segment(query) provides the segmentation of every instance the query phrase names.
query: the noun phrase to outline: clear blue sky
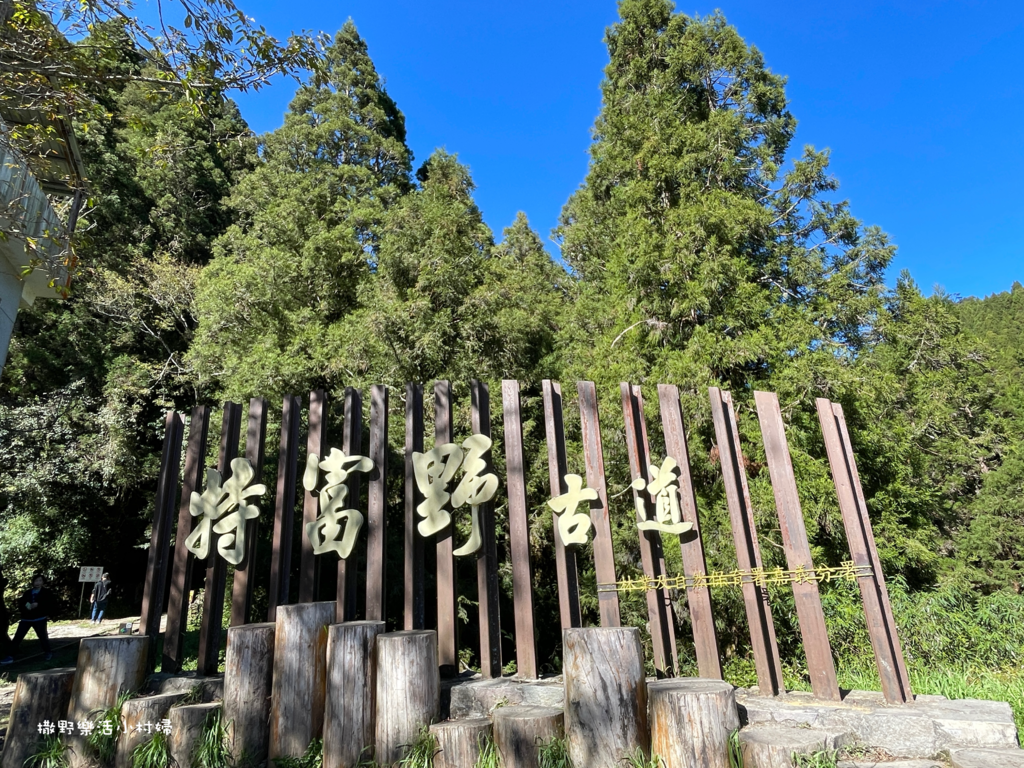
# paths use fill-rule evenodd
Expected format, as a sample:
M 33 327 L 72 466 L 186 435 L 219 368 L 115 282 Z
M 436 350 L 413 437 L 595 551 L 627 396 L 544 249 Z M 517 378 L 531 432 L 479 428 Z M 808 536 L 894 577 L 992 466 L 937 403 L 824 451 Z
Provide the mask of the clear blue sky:
M 928 294 L 936 284 L 957 295 L 983 295 L 1008 289 L 1014 280 L 1024 281 L 1024 222 L 1020 182 L 1024 177 L 1024 64 L 1024 2 L 771 2 L 747 0 L 705 4 L 684 0 L 680 12 L 706 14 L 719 7 L 746 40 L 761 49 L 771 70 L 788 76 L 792 112 L 799 122 L 794 150 L 806 144 L 832 148 L 832 167 L 856 216 L 889 232 L 899 249 L 888 282 L 906 268 Z M 605 28 L 618 17 L 613 0 L 562 2 L 346 2 L 238 0 L 241 7 L 277 36 L 301 29 L 335 32 L 350 16 L 368 43 L 370 55 L 406 118 L 409 142 L 418 165 L 439 145 L 455 153 L 470 166 L 477 187 L 476 200 L 497 238 L 521 209 L 546 241 L 564 202 L 586 175 L 591 126 L 600 106 L 599 86 L 607 56 L 602 40 Z M 245 117 L 257 133 L 277 128 L 294 90 L 294 82 L 286 79 L 258 93 L 237 97 Z

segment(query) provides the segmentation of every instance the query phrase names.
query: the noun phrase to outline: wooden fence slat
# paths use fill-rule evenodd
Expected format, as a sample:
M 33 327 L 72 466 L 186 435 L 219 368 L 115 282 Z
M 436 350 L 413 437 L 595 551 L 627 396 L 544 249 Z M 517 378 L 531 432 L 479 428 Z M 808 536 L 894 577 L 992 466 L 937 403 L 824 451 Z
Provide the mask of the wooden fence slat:
M 913 697 L 879 559 L 877 553 L 853 451 L 841 406 L 819 397 L 816 404 L 846 532 L 852 561 L 856 566 L 871 566 L 872 576 L 858 578 L 869 636 L 874 652 L 884 697 L 888 703 L 906 703 L 912 701 Z
M 249 623 L 251 618 L 252 595 L 255 581 L 250 577 L 255 559 L 258 537 L 258 518 L 246 521 L 246 550 L 245 559 L 234 570 L 232 589 L 232 604 L 230 620 L 230 627 Z M 262 398 L 251 398 L 249 406 L 245 448 L 245 454 L 255 470 L 254 482 L 261 482 L 265 452 L 265 441 L 267 421 L 267 401 Z
M 289 603 L 290 574 L 298 467 L 298 453 L 301 401 L 298 397 L 286 395 L 283 401 L 281 434 L 275 503 L 275 510 L 269 594 L 268 621 L 276 621 L 277 606 Z
M 197 671 L 202 675 L 215 674 L 218 668 L 226 572 L 226 562 L 219 554 L 217 547 L 218 535 L 211 528 L 206 577 L 204 588 L 203 616 L 200 632 Z M 227 401 L 224 408 L 218 468 L 226 481 L 230 476 L 230 462 L 237 456 L 241 419 L 241 405 Z
M 480 655 L 481 673 L 486 678 L 496 678 L 502 675 L 502 661 L 499 604 L 499 587 L 494 504 L 492 499 L 479 507 L 479 518 L 483 543 L 477 560 L 478 612 L 480 639 Z M 486 383 L 474 380 L 470 384 L 471 398 L 471 425 L 473 433 L 491 437 L 489 389 Z M 485 473 L 493 472 L 490 450 L 485 457 L 487 464 Z
M 577 386 L 579 401 L 587 486 L 597 491 L 598 498 L 590 503 L 590 514 L 594 529 L 593 549 L 594 553 L 597 585 L 614 585 L 616 580 L 608 501 L 596 391 L 593 381 L 578 381 Z M 601 626 L 618 627 L 621 623 L 617 590 L 611 589 L 599 590 L 598 595 Z
M 662 589 L 645 591 L 654 658 L 654 665 L 658 677 L 670 677 L 677 665 L 673 630 L 674 619 L 667 590 Z M 620 388 L 625 427 L 626 442 L 632 480 L 642 479 L 648 483 L 652 481 L 647 467 L 650 462 L 649 447 L 643 415 L 640 389 L 622 381 Z M 643 531 L 638 529 L 642 568 L 646 577 L 656 579 L 666 575 L 660 535 L 657 531 Z M 632 489 L 637 522 L 654 519 L 654 511 L 647 490 Z
M 442 676 L 453 676 L 458 673 L 456 597 L 456 585 L 454 565 L 453 542 L 454 522 L 436 535 L 436 561 L 438 660 Z M 435 447 L 454 442 L 453 410 L 451 385 L 449 381 L 437 381 L 434 386 L 435 408 Z M 450 500 L 445 509 L 452 513 Z
M 358 575 L 356 550 L 346 559 L 339 559 L 337 565 L 336 622 L 354 621 L 357 613 L 357 591 Z M 360 390 L 348 386 L 345 391 L 344 404 L 343 451 L 347 456 L 362 455 L 362 399 Z M 361 477 L 362 473 L 353 471 L 348 474 L 348 503 L 351 508 L 358 509 L 360 505 Z M 350 521 L 345 521 L 346 527 Z
M 568 492 L 564 477 L 568 473 L 563 419 L 561 385 L 545 379 L 542 384 L 551 499 Z M 555 514 L 552 527 L 554 538 L 561 624 L 562 629 L 583 626 L 579 601 L 578 570 L 576 559 L 576 551 L 573 547 L 566 548 L 562 541 Z
M 502 389 L 510 537 L 513 578 L 517 673 L 521 678 L 537 678 L 537 673 L 531 569 L 529 547 L 529 531 L 519 383 L 514 380 L 502 380 Z
M 319 514 L 319 495 L 316 490 L 310 491 L 303 490 L 303 513 L 300 540 L 300 578 L 298 603 L 314 602 L 317 594 L 318 576 L 316 557 L 312 549 L 312 545 L 306 532 L 306 526 L 316 520 Z M 315 455 L 322 460 L 326 446 L 325 394 L 323 390 L 310 391 L 306 456 Z
M 387 441 L 388 431 L 388 389 L 382 385 L 372 385 L 371 391 L 369 453 L 374 466 L 369 476 L 368 485 L 366 598 L 366 620 L 385 620 L 386 537 L 386 516 L 388 449 Z
M 208 406 L 196 406 L 192 411 L 185 460 L 175 538 L 173 566 L 161 665 L 162 672 L 179 672 L 183 661 L 184 633 L 194 557 L 185 546 L 185 541 L 191 533 L 195 519 L 189 512 L 191 493 L 202 488 L 204 471 L 204 459 L 206 455 L 210 412 Z
M 681 468 L 679 480 L 682 518 L 693 525 L 692 530 L 680 535 L 680 541 L 684 575 L 690 577 L 707 574 L 706 562 L 701 536 L 701 530 L 692 478 L 687 441 L 683 420 L 678 387 L 674 385 L 659 385 L 659 401 L 667 452 Z M 703 678 L 723 679 L 714 623 L 711 595 L 709 588 L 687 588 L 687 601 L 690 614 L 699 674 Z
M 413 452 L 423 452 L 424 446 L 423 389 L 419 383 L 406 383 L 405 419 L 406 433 L 405 439 L 404 530 L 404 631 L 425 629 L 425 589 L 424 544 L 423 537 L 418 534 L 416 507 L 422 500 L 416 484 L 412 460 Z
M 813 563 L 779 402 L 776 394 L 756 391 L 754 395 L 779 519 L 788 568 L 794 570 L 801 567 L 813 572 Z M 841 699 L 817 582 L 793 583 L 794 599 L 813 692 L 818 699 L 837 701 Z
M 710 393 L 713 417 L 737 557 L 738 567 L 746 571 L 762 567 L 757 535 L 739 440 L 739 436 L 730 394 L 712 386 Z M 759 689 L 763 695 L 777 695 L 784 691 L 778 647 L 766 588 L 757 586 L 751 581 L 742 585 L 745 607 L 750 629 Z

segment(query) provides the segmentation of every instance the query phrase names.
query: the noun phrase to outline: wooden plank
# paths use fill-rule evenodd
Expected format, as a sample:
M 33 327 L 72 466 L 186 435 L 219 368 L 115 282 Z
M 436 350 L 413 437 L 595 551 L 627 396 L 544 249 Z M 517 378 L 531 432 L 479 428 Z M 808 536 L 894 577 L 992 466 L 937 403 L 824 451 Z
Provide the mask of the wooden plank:
M 191 586 L 194 557 L 185 546 L 185 541 L 192 531 L 195 518 L 190 514 L 189 507 L 192 492 L 203 488 L 204 460 L 206 454 L 210 411 L 207 406 L 196 406 L 192 411 L 188 438 L 175 537 L 174 556 L 161 666 L 162 672 L 177 672 L 181 670 L 189 591 Z
M 763 568 L 762 564 L 734 411 L 730 394 L 712 386 L 710 393 L 713 417 L 738 564 L 739 569 L 747 571 Z M 748 581 L 741 586 L 751 635 L 759 688 L 762 695 L 777 695 L 784 691 L 780 660 L 772 616 L 768 600 L 767 589 Z
M 529 530 L 519 382 L 514 380 L 502 380 L 502 389 L 510 537 L 513 580 L 517 673 L 521 678 L 537 678 L 537 671 L 531 569 L 529 546 Z
M 755 392 L 755 399 L 781 530 L 788 568 L 793 571 L 801 567 L 812 572 L 814 567 L 778 398 L 773 392 Z M 841 699 L 817 582 L 793 583 L 794 599 L 813 692 L 818 699 L 837 701 Z
M 632 481 L 642 478 L 647 483 L 653 481 L 648 469 L 650 460 L 640 389 L 622 381 L 620 389 L 625 426 L 625 436 Z M 673 626 L 674 620 L 667 590 L 663 589 L 645 591 L 653 649 L 655 670 L 658 677 L 671 677 L 676 666 Z M 666 575 L 660 535 L 657 531 L 638 531 L 642 567 L 646 577 L 656 579 Z M 655 518 L 654 508 L 648 492 L 632 488 L 637 521 L 642 522 Z
M 692 478 L 686 434 L 681 411 L 679 389 L 674 385 L 659 385 L 659 401 L 667 453 L 681 467 L 679 480 L 682 518 L 693 525 L 692 531 L 680 535 L 680 541 L 684 575 L 690 578 L 708 573 L 701 537 L 701 530 Z M 722 679 L 722 671 L 714 622 L 711 594 L 708 588 L 687 588 L 687 601 L 690 614 L 699 674 L 701 678 Z
M 616 578 L 602 446 L 596 391 L 593 381 L 578 381 L 577 386 L 581 416 L 581 424 L 586 472 L 586 486 L 597 491 L 598 498 L 590 503 L 590 514 L 594 529 L 593 546 L 597 585 L 615 585 Z M 617 590 L 599 587 L 598 595 L 601 626 L 620 627 L 620 614 Z
M 855 461 L 841 406 L 819 397 L 816 405 L 853 563 L 858 566 L 869 566 L 872 570 L 872 576 L 858 578 L 870 641 L 874 652 L 884 697 L 888 703 L 909 703 L 913 698 L 898 636 L 888 601 L 888 597 Z
M 437 626 L 439 664 L 442 676 L 453 676 L 458 673 L 456 596 L 456 586 L 453 549 L 453 537 L 454 525 L 450 524 L 447 528 L 436 535 Z M 435 447 L 454 442 L 451 383 L 448 381 L 437 381 L 434 386 L 435 408 Z M 450 501 L 446 506 L 447 512 L 452 513 Z
M 230 620 L 230 626 L 237 626 L 249 623 L 251 619 L 252 594 L 255 583 L 254 578 L 250 578 L 255 561 L 258 536 L 258 518 L 246 521 L 246 550 L 245 559 L 234 570 L 232 589 L 232 604 Z M 255 470 L 254 482 L 261 482 L 265 453 L 265 442 L 267 419 L 267 401 L 262 398 L 251 398 L 249 406 L 245 450 L 245 454 Z
M 211 528 L 209 551 L 204 588 L 203 616 L 201 625 L 197 667 L 199 673 L 205 675 L 217 673 L 218 668 L 226 572 L 226 561 L 218 554 L 217 543 L 219 536 Z M 218 468 L 226 481 L 230 475 L 230 462 L 237 456 L 241 418 L 241 405 L 227 401 L 224 407 Z
M 366 604 L 365 615 L 367 620 L 385 620 L 386 536 L 386 511 L 388 456 L 388 389 L 383 385 L 372 385 L 371 390 L 369 455 L 374 465 L 368 479 L 367 552 L 366 587 Z
M 542 383 L 542 391 L 544 406 L 546 438 L 549 467 L 549 480 L 551 499 L 568 492 L 564 477 L 568 473 L 563 419 L 561 387 L 558 383 L 545 379 Z M 579 598 L 578 573 L 575 548 L 565 548 L 558 527 L 556 514 L 552 527 L 555 549 L 561 625 L 562 629 L 582 626 Z
M 306 526 L 319 516 L 319 495 L 316 489 L 312 491 L 303 491 L 303 514 L 301 530 L 299 588 L 298 602 L 302 603 L 315 601 L 317 593 L 317 561 L 312 549 L 312 545 L 306 533 Z M 322 389 L 310 392 L 307 441 L 307 456 L 314 455 L 323 460 L 326 444 L 325 394 Z
M 174 411 L 168 411 L 165 420 L 165 432 L 155 502 L 140 621 L 142 632 L 150 637 L 148 667 L 154 668 L 157 639 L 159 634 L 168 567 L 170 563 L 170 544 L 172 513 L 177 495 L 183 433 L 184 426 L 182 417 Z
M 480 654 L 481 673 L 486 678 L 496 678 L 502 675 L 502 664 L 499 601 L 500 596 L 499 587 L 494 505 L 493 500 L 479 506 L 479 517 L 483 544 L 477 560 L 478 612 L 480 639 Z M 473 433 L 491 437 L 489 390 L 485 383 L 473 379 L 470 384 L 471 402 L 471 425 Z M 487 465 L 483 473 L 493 473 L 490 450 L 485 457 Z
M 418 534 L 416 507 L 422 500 L 416 484 L 412 460 L 413 452 L 424 452 L 423 386 L 417 383 L 406 383 L 405 419 L 406 433 L 405 439 L 404 532 L 404 631 L 425 629 L 425 589 L 424 544 L 423 537 Z
M 336 601 L 337 609 L 336 622 L 355 621 L 357 610 L 357 587 L 358 577 L 356 552 L 354 549 L 349 558 L 337 560 L 337 582 Z M 361 391 L 348 386 L 345 391 L 344 404 L 343 451 L 347 456 L 362 455 L 362 406 Z M 347 485 L 349 490 L 347 498 L 348 508 L 359 509 L 362 473 L 353 471 L 348 474 Z
M 298 450 L 300 423 L 301 399 L 295 396 L 286 395 L 283 402 L 277 485 L 269 594 L 268 621 L 276 621 L 277 606 L 289 603 L 290 576 L 298 466 Z

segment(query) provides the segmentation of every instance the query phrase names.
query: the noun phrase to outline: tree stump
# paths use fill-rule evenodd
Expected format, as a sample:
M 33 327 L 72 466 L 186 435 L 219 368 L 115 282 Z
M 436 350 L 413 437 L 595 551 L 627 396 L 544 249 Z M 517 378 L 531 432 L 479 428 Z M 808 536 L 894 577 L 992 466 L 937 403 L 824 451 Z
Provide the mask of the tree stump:
M 375 759 L 379 763 L 390 764 L 402 758 L 408 745 L 414 742 L 422 728 L 428 726 L 438 718 L 440 709 L 440 680 L 438 663 L 437 632 L 430 630 L 412 630 L 377 635 L 377 662 Z
M 129 700 L 124 703 L 121 713 L 123 732 L 119 734 L 113 768 L 131 768 L 131 755 L 135 748 L 152 739 L 161 720 L 166 719 L 173 704 L 184 698 L 184 694 L 176 693 L 172 694 L 162 694 Z
M 324 728 L 324 764 L 333 768 L 352 768 L 372 756 L 375 742 L 376 686 L 376 637 L 385 631 L 385 621 L 354 621 L 331 626 L 328 631 L 327 658 L 328 693 L 326 698 Z
M 438 750 L 434 758 L 433 768 L 463 768 L 476 765 L 485 745 L 492 737 L 491 718 L 479 717 L 453 721 L 448 721 L 430 726 L 430 732 L 436 739 Z
M 540 768 L 539 754 L 540 748 L 552 740 L 563 736 L 563 711 L 555 708 L 523 705 L 504 707 L 495 710 L 492 715 L 494 741 L 504 768 Z M 598 766 L 606 763 L 576 763 L 579 765 Z M 622 764 L 618 761 L 606 764 L 610 766 Z
M 563 630 L 565 705 L 565 731 L 570 757 L 573 763 L 580 766 L 618 766 L 625 755 L 633 753 L 639 746 L 646 755 L 649 751 L 649 736 L 647 720 L 647 693 L 639 631 L 635 628 L 596 627 L 592 628 L 568 628 Z
M 300 757 L 312 740 L 322 737 L 325 701 L 327 626 L 334 623 L 336 603 L 330 601 L 279 606 L 277 610 L 273 663 L 273 676 L 269 752 L 270 759 L 280 756 Z
M 22 768 L 26 759 L 35 754 L 40 735 L 38 725 L 45 720 L 55 724 L 66 717 L 70 700 L 75 673 L 75 668 L 64 668 L 30 673 L 23 673 L 19 675 L 11 709 L 10 719 L 5 739 L 0 768 Z
M 173 761 L 177 768 L 190 768 L 192 754 L 200 737 L 207 717 L 221 707 L 221 702 L 205 703 L 172 707 L 168 716 L 171 723 L 171 732 L 168 736 L 169 750 Z
M 647 686 L 650 705 L 651 749 L 674 768 L 730 768 L 728 753 L 728 741 L 730 732 L 740 727 L 733 686 L 719 680 L 688 679 L 654 681 Z
M 259 765 L 266 761 L 269 745 L 276 623 L 271 622 L 235 626 L 228 629 L 223 701 L 224 719 L 229 731 L 232 758 L 239 764 L 249 760 Z
M 855 740 L 852 733 L 841 729 L 825 729 L 784 726 L 773 723 L 766 723 L 743 728 L 739 733 L 744 768 L 791 768 L 794 764 L 793 755 L 810 755 L 823 750 L 833 750 Z

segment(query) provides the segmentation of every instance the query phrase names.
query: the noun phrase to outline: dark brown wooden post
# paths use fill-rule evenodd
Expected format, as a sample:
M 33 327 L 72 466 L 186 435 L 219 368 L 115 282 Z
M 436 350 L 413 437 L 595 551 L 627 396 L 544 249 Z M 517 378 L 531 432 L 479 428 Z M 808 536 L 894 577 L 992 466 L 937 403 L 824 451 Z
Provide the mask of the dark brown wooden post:
M 511 556 L 512 562 L 516 644 L 517 674 L 525 678 L 537 678 L 537 673 L 531 569 L 529 547 L 529 530 L 519 382 L 514 380 L 502 380 L 503 407 Z
M 352 621 L 356 618 L 357 606 L 357 588 L 358 578 L 356 554 L 354 550 L 348 559 L 338 559 L 337 570 L 337 591 L 336 595 L 337 609 L 336 622 Z M 347 456 L 362 455 L 362 408 L 361 391 L 348 387 L 345 392 L 344 406 L 343 451 Z M 352 508 L 358 508 L 360 504 L 361 472 L 349 472 L 348 477 L 348 502 Z
M 550 498 L 556 498 L 568 491 L 564 477 L 568 473 L 563 420 L 561 385 L 544 379 L 542 386 L 549 471 Z M 582 626 L 579 598 L 578 573 L 575 549 L 565 547 L 560 534 L 556 516 L 552 526 L 555 548 L 561 624 L 562 629 Z
M 659 385 L 659 400 L 667 453 L 680 467 L 679 487 L 683 520 L 693 524 L 692 530 L 680 536 L 680 541 L 684 575 L 689 578 L 707 573 L 706 561 L 702 543 L 700 525 L 692 479 L 686 435 L 683 421 L 678 388 L 674 385 Z M 706 587 L 699 588 L 687 587 L 687 602 L 691 618 L 699 674 L 701 678 L 722 679 L 721 663 L 717 643 L 710 590 Z
M 373 385 L 371 389 L 369 458 L 373 461 L 374 466 L 369 476 L 367 531 L 366 612 L 367 621 L 385 620 L 386 533 L 385 520 L 386 514 L 388 451 L 387 439 L 388 433 L 388 391 L 384 385 Z
M 289 603 L 290 575 L 298 465 L 298 453 L 301 401 L 297 396 L 285 395 L 283 404 L 275 512 L 269 594 L 268 621 L 276 621 L 277 606 Z
M 447 528 L 436 535 L 437 624 L 439 664 L 442 676 L 453 676 L 458 673 L 456 595 L 453 547 L 454 520 Z M 448 381 L 437 381 L 434 388 L 435 404 L 435 447 L 454 442 L 451 383 Z M 452 513 L 450 501 L 446 506 L 447 512 Z
M 226 562 L 220 555 L 217 548 L 218 535 L 213 530 L 211 525 L 209 551 L 204 589 L 203 617 L 200 633 L 197 670 L 202 675 L 215 674 L 218 668 L 226 572 Z M 237 456 L 241 418 L 241 405 L 227 401 L 224 408 L 218 468 L 224 480 L 230 478 L 230 462 Z
M 299 603 L 315 601 L 317 591 L 317 565 L 311 542 L 306 534 L 306 526 L 319 516 L 319 496 L 316 490 L 310 491 L 303 491 L 303 517 L 301 530 Z M 310 393 L 307 442 L 307 457 L 314 454 L 322 460 L 326 446 L 325 394 L 323 390 L 315 390 Z
M 781 530 L 788 568 L 793 571 L 801 567 L 813 573 L 813 563 L 779 402 L 775 393 L 755 392 L 755 399 Z M 817 582 L 793 582 L 794 598 L 813 692 L 818 699 L 837 701 L 841 699 Z
M 579 381 L 577 385 L 581 415 L 581 427 L 586 468 L 586 486 L 598 492 L 598 499 L 590 502 L 590 514 L 594 529 L 593 544 L 601 626 L 606 627 L 620 627 L 619 603 L 616 587 L 616 579 L 602 447 L 596 390 L 593 382 Z
M 424 445 L 423 394 L 422 384 L 406 383 L 405 421 L 406 430 L 404 464 L 405 474 L 404 503 L 404 631 L 425 629 L 425 578 L 423 537 L 418 534 L 416 508 L 422 499 L 416 484 L 412 460 L 412 452 L 423 452 Z
M 653 649 L 655 669 L 658 677 L 670 677 L 678 666 L 678 659 L 675 645 L 674 618 L 670 598 L 665 588 L 645 591 Z M 625 425 L 625 433 L 632 480 L 642 479 L 647 483 L 653 481 L 649 471 L 650 455 L 640 387 L 623 382 L 620 387 Z M 660 535 L 657 531 L 638 531 L 642 567 L 646 577 L 656 579 L 666 575 L 666 570 Z M 649 492 L 634 489 L 633 494 L 637 521 L 642 522 L 656 518 Z
M 744 571 L 763 569 L 737 427 L 730 394 L 712 386 L 710 393 L 713 417 L 738 565 Z M 751 578 L 741 585 L 750 630 L 759 688 L 762 695 L 776 695 L 784 691 L 780 660 L 773 621 L 766 587 L 756 585 Z
M 167 582 L 172 515 L 177 494 L 183 432 L 183 418 L 175 411 L 168 411 L 165 420 L 165 433 L 155 502 L 151 536 L 144 587 L 140 624 L 144 634 L 150 636 L 148 668 L 154 668 L 157 639 L 159 635 L 164 593 Z
M 872 575 L 858 578 L 870 640 L 874 651 L 884 696 L 888 703 L 907 703 L 914 700 L 876 546 L 842 407 L 823 398 L 818 398 L 816 404 L 846 532 L 852 561 L 856 566 L 871 567 Z
M 202 490 L 209 421 L 209 407 L 197 405 L 192 412 L 189 430 L 175 538 L 174 555 L 161 667 L 163 672 L 179 672 L 183 661 L 183 646 L 189 591 L 191 584 L 194 557 L 185 546 L 185 541 L 192 531 L 195 520 L 189 510 L 192 491 Z
M 479 519 L 483 541 L 477 561 L 481 674 L 487 678 L 496 678 L 502 675 L 502 661 L 500 628 L 498 566 L 496 541 L 494 504 L 492 499 L 479 507 Z M 489 389 L 485 383 L 473 379 L 470 386 L 471 396 L 471 426 L 473 433 L 491 437 L 490 418 Z M 493 472 L 490 452 L 484 457 L 487 464 L 485 473 Z
M 250 577 L 256 554 L 258 534 L 258 518 L 246 521 L 246 550 L 245 559 L 234 570 L 232 590 L 232 604 L 230 620 L 230 627 L 249 623 L 254 582 Z M 265 441 L 267 418 L 267 401 L 262 398 L 251 398 L 249 406 L 245 450 L 245 454 L 255 470 L 254 482 L 261 482 L 265 451 Z

